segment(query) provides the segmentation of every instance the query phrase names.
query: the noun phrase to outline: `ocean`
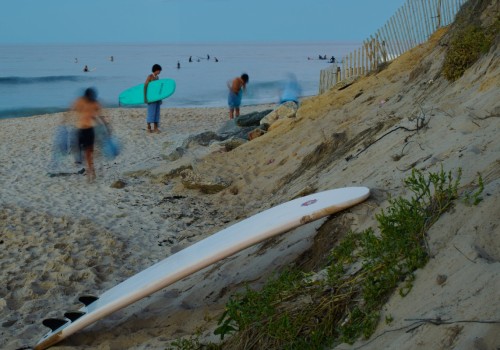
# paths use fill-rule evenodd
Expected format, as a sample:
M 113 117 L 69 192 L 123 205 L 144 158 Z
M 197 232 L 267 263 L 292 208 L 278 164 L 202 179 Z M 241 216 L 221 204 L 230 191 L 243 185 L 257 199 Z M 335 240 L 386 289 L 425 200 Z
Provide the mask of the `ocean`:
M 166 100 L 162 108 L 175 107 L 223 107 L 227 105 L 227 81 L 246 72 L 250 78 L 247 91 L 243 99 L 243 105 L 277 102 L 282 83 L 290 73 L 294 74 L 300 85 L 304 97 L 318 94 L 320 70 L 329 66 L 330 56 L 341 57 L 359 46 L 357 42 L 321 42 L 316 43 L 253 43 L 173 44 L 45 45 L 0 45 L 0 118 L 9 118 L 51 113 L 67 110 L 75 99 L 88 87 L 96 87 L 101 103 L 106 107 L 118 107 L 118 97 L 121 91 L 144 82 L 153 64 L 158 63 L 163 69 L 159 78 L 173 78 L 177 83 L 176 93 Z M 84 66 L 88 66 L 89 72 L 83 72 Z M 328 58 L 319 60 L 319 55 Z

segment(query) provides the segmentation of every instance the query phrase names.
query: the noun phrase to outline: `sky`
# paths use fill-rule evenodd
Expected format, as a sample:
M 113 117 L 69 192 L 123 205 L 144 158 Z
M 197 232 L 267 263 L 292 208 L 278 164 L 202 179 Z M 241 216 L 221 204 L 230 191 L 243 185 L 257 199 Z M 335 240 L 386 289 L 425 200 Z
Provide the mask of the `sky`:
M 361 41 L 367 38 L 379 28 L 404 4 L 404 0 L 188 0 L 2 0 L 0 15 L 0 44 L 78 44 L 111 43 L 179 43 L 247 42 Z

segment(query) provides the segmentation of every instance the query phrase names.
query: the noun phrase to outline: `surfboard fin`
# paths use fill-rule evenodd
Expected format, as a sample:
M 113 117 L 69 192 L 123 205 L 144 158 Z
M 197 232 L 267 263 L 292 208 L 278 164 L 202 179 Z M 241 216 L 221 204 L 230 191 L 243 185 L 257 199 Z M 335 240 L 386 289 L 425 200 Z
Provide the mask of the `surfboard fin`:
M 98 299 L 99 299 L 98 297 L 90 295 L 81 295 L 78 300 L 86 306 L 90 305 L 92 303 Z
M 85 312 L 79 311 L 69 311 L 64 314 L 64 316 L 67 318 L 72 322 L 76 320 L 82 316 L 85 315 Z
M 42 321 L 43 325 L 49 328 L 53 331 L 57 330 L 59 328 L 68 322 L 68 320 L 55 318 L 48 318 L 50 319 L 45 319 Z

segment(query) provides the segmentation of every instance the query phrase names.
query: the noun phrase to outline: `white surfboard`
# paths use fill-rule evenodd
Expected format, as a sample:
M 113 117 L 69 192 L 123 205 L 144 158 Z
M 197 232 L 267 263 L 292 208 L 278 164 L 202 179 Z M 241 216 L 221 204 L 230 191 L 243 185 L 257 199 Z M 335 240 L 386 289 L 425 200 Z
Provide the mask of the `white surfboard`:
M 295 199 L 264 211 L 231 226 L 200 241 L 140 272 L 105 292 L 100 297 L 81 297 L 80 301 L 86 305 L 76 312 L 66 313 L 64 318 L 44 320 L 44 324 L 52 329 L 35 345 L 34 350 L 43 350 L 53 345 L 102 318 L 143 298 L 212 264 L 264 240 L 352 206 L 361 202 L 368 198 L 370 191 L 365 187 L 349 187 L 325 191 Z

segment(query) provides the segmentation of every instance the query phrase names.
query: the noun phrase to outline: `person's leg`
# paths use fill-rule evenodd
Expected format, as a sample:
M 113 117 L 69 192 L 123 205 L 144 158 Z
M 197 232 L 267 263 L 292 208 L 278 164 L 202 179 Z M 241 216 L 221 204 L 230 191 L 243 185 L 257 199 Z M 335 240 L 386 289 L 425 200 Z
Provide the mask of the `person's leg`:
M 234 118 L 234 111 L 236 104 L 237 95 L 230 91 L 228 95 L 229 116 L 230 120 Z
M 152 130 L 156 133 L 159 133 L 160 131 L 158 127 L 159 127 L 160 116 L 160 112 L 161 102 L 159 101 L 155 103 L 154 120 L 154 130 Z
M 85 150 L 85 156 L 87 164 L 88 170 L 88 181 L 90 182 L 94 180 L 95 180 L 96 175 L 95 174 L 93 158 L 93 148 L 92 146 L 88 146 Z
M 147 130 L 150 134 L 152 132 L 151 128 L 151 124 L 154 123 L 155 113 L 156 109 L 155 108 L 156 103 L 149 103 L 147 106 L 147 116 L 146 120 L 147 124 Z
M 240 108 L 242 97 L 242 91 L 241 91 L 237 94 L 235 94 L 234 104 L 235 112 L 235 116 L 236 118 L 239 117 L 240 113 Z
M 95 172 L 94 167 L 93 156 L 95 137 L 95 133 L 93 128 L 85 129 L 79 131 L 81 136 L 80 143 L 84 151 L 86 161 L 87 165 L 88 181 L 90 182 L 95 179 Z

